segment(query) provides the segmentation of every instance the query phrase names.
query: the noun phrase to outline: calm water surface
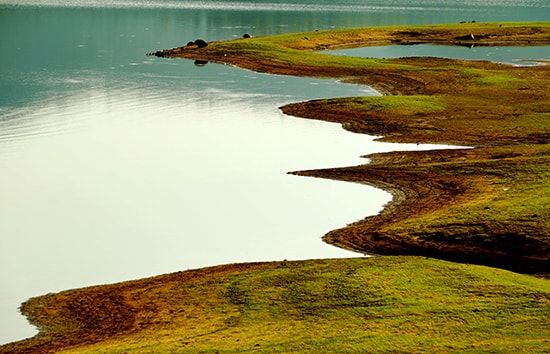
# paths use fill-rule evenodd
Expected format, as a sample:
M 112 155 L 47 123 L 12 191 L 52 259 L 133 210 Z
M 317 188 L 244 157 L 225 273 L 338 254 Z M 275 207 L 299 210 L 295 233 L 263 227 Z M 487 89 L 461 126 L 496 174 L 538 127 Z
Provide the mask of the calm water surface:
M 344 132 L 338 125 L 283 116 L 277 108 L 282 104 L 314 98 L 377 94 L 368 88 L 321 80 L 264 75 L 220 65 L 194 66 L 192 62 L 145 57 L 146 52 L 178 46 L 197 38 L 212 40 L 240 37 L 244 33 L 264 35 L 328 28 L 394 24 L 458 22 L 463 20 L 498 21 L 546 20 L 549 5 L 546 0 L 490 0 L 482 2 L 381 0 L 334 3 L 329 1 L 257 2 L 211 1 L 124 1 L 0 0 L 0 231 L 0 344 L 27 337 L 36 332 L 16 310 L 21 302 L 32 296 L 74 287 L 121 281 L 191 268 L 233 262 L 354 256 L 354 254 L 323 244 L 319 238 L 328 231 L 379 211 L 390 195 L 366 186 L 287 175 L 287 171 L 365 163 L 359 156 L 373 152 L 420 147 L 374 143 L 371 137 Z
M 519 66 L 538 65 L 536 61 L 539 60 L 550 61 L 550 46 L 512 46 L 478 47 L 453 46 L 421 44 L 419 45 L 399 45 L 367 47 L 350 49 L 325 51 L 327 54 L 362 57 L 381 58 L 394 58 L 415 56 L 432 57 L 450 58 L 470 60 L 485 60 Z

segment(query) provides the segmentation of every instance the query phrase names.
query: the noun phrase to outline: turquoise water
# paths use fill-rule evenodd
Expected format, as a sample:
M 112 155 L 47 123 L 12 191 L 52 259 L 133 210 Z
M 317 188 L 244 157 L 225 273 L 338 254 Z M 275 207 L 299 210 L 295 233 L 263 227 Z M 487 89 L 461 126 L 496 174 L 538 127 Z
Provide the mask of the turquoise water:
M 486 1 L 482 2 L 424 1 L 287 2 L 181 1 L 0 1 L 0 204 L 0 344 L 27 337 L 37 332 L 16 311 L 20 303 L 29 297 L 70 288 L 126 280 L 197 267 L 243 261 L 339 257 L 355 255 L 324 244 L 319 239 L 328 231 L 379 211 L 390 198 L 389 194 L 365 186 L 292 176 L 287 171 L 365 163 L 362 154 L 398 149 L 429 148 L 375 143 L 373 138 L 344 132 L 338 125 L 283 116 L 277 108 L 282 104 L 314 98 L 378 94 L 369 88 L 322 80 L 265 75 L 221 65 L 194 66 L 191 61 L 162 59 L 144 56 L 148 52 L 178 46 L 198 38 L 213 40 L 241 37 L 243 33 L 265 35 L 308 30 L 371 25 L 456 22 L 463 21 L 546 20 L 548 1 Z

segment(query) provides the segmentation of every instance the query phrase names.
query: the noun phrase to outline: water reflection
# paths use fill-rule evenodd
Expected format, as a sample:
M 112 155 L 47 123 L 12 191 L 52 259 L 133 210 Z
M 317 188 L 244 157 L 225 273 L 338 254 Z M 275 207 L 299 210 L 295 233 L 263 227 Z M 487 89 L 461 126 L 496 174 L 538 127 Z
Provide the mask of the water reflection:
M 358 185 L 307 179 L 288 175 L 292 170 L 364 163 L 360 155 L 370 150 L 371 138 L 344 132 L 338 125 L 286 117 L 278 111 L 277 106 L 299 99 L 375 93 L 367 88 L 321 80 L 265 75 L 220 65 L 197 68 L 189 61 L 150 58 L 138 65 L 112 69 L 109 78 L 86 71 L 56 78 L 72 81 L 46 100 L 30 100 L 25 107 L 7 109 L 0 126 L 0 167 L 2 171 L 0 223 L 2 237 L 0 278 L 3 282 L 2 325 L 9 339 L 28 331 L 15 310 L 20 302 L 31 296 L 67 288 L 118 281 L 208 265 L 245 261 L 350 256 L 348 252 L 323 244 L 319 238 L 327 231 L 376 212 L 390 198 L 386 193 Z

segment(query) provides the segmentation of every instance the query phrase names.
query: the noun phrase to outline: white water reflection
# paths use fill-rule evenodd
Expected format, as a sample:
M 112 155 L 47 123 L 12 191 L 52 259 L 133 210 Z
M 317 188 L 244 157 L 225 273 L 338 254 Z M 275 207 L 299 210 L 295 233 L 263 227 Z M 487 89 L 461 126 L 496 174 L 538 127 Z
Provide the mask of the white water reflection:
M 285 93 L 293 90 L 306 92 L 314 87 L 325 95 L 367 94 L 368 88 L 327 81 L 263 75 L 228 67 L 212 65 L 220 81 L 199 92 L 177 88 L 179 84 L 201 87 L 195 79 L 184 80 L 176 76 L 143 80 L 143 87 L 123 81 L 114 87 L 102 85 L 102 79 L 85 76 L 74 78 L 75 89 L 69 95 L 37 101 L 35 105 L 9 111 L 3 117 L 0 139 L 2 182 L 0 189 L 0 224 L 3 235 L 10 235 L 9 242 L 5 239 L 0 250 L 2 289 L 2 325 L 4 338 L 21 338 L 35 333 L 15 311 L 19 303 L 32 296 L 63 289 L 125 280 L 222 263 L 355 256 L 355 254 L 325 244 L 319 239 L 328 231 L 377 212 L 391 199 L 388 193 L 362 185 L 293 176 L 286 173 L 293 170 L 352 165 L 366 163 L 359 156 L 368 152 L 393 150 L 397 146 L 373 142 L 371 137 L 345 132 L 339 125 L 284 116 L 276 107 L 294 99 Z M 267 95 L 255 89 L 255 85 L 266 85 L 266 80 L 282 86 Z

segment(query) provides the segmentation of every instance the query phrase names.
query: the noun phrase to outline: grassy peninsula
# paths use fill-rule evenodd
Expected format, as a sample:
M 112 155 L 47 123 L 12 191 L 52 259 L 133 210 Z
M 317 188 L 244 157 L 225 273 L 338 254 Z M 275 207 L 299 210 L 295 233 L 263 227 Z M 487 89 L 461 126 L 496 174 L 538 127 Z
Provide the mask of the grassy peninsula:
M 294 172 L 301 175 L 336 179 L 374 185 L 393 192 L 395 201 L 379 215 L 331 232 L 325 236 L 325 242 L 366 253 L 401 255 L 421 255 L 450 260 L 495 266 L 526 273 L 545 273 L 550 271 L 550 212 L 546 206 L 550 204 L 549 166 L 550 118 L 550 71 L 547 65 L 520 67 L 483 61 L 470 61 L 430 58 L 377 59 L 334 56 L 318 53 L 320 49 L 399 43 L 430 43 L 460 45 L 550 45 L 550 23 L 489 23 L 465 23 L 457 25 L 383 27 L 313 32 L 215 43 L 205 48 L 183 47 L 164 51 L 159 55 L 221 62 L 270 73 L 329 77 L 372 86 L 387 94 L 381 97 L 356 97 L 296 103 L 281 108 L 290 115 L 341 123 L 343 128 L 354 132 L 382 136 L 381 140 L 397 142 L 455 144 L 476 149 L 409 153 L 403 152 L 369 156 L 371 164 L 346 168 Z
M 218 62 L 270 73 L 324 77 L 371 85 L 387 95 L 380 97 L 356 97 L 296 103 L 281 108 L 286 114 L 341 123 L 345 130 L 382 136 L 385 141 L 458 144 L 466 149 L 422 152 L 404 152 L 370 155 L 370 164 L 345 168 L 292 172 L 301 175 L 376 185 L 392 192 L 395 198 L 382 213 L 328 233 L 324 240 L 338 246 L 387 256 L 383 257 L 226 265 L 159 276 L 152 278 L 50 294 L 28 300 L 21 309 L 42 331 L 37 337 L 0 347 L 5 353 L 52 352 L 80 353 L 271 352 L 520 352 L 542 353 L 550 351 L 550 282 L 546 278 L 550 271 L 550 134 L 550 66 L 515 67 L 496 63 L 428 58 L 377 59 L 338 57 L 317 53 L 321 49 L 371 45 L 429 43 L 465 45 L 550 45 L 550 23 L 466 23 L 451 25 L 365 28 L 316 32 L 210 43 L 207 47 L 188 46 L 157 52 L 159 56 Z

